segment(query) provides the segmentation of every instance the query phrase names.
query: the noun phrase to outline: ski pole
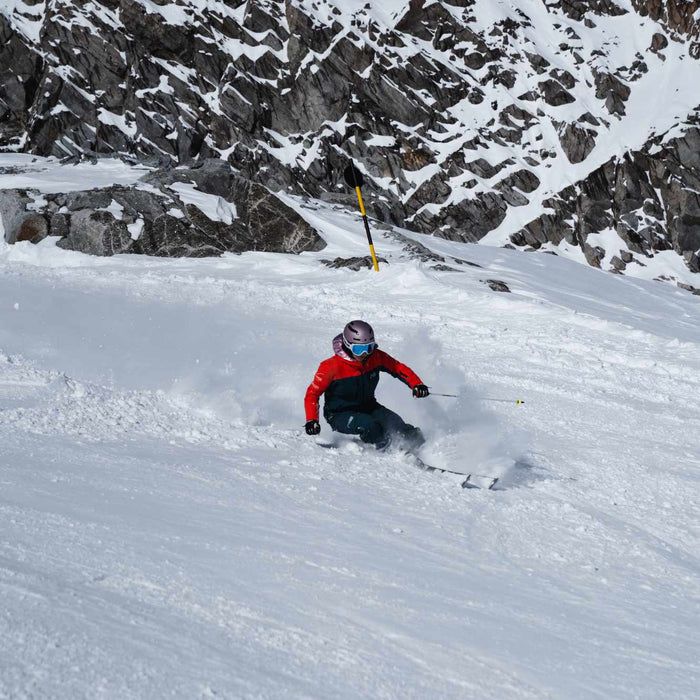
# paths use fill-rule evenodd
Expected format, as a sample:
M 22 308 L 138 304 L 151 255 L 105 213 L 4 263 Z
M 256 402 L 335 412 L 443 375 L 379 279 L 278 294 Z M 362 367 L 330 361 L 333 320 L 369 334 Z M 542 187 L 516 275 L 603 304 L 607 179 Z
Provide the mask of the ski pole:
M 374 270 L 378 272 L 379 268 L 374 249 L 373 242 L 365 209 L 362 197 L 361 190 L 363 183 L 363 177 L 361 172 L 351 162 L 344 171 L 344 177 L 347 184 L 355 189 L 365 229 L 373 263 Z
M 474 398 L 479 400 L 496 402 L 513 403 L 517 405 L 522 405 L 526 402 L 522 399 L 508 399 L 488 397 L 479 396 Z M 459 395 L 441 393 L 430 391 L 430 395 L 434 396 L 438 396 L 455 398 L 459 398 Z

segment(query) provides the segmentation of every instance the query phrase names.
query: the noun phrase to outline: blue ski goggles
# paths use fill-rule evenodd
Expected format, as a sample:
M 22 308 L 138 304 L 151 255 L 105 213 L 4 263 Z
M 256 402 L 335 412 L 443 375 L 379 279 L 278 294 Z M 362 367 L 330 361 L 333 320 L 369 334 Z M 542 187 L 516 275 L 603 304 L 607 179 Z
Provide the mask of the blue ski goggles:
M 365 354 L 371 354 L 376 347 L 375 341 L 370 343 L 362 344 L 354 344 L 350 346 L 352 353 L 356 356 L 361 356 Z

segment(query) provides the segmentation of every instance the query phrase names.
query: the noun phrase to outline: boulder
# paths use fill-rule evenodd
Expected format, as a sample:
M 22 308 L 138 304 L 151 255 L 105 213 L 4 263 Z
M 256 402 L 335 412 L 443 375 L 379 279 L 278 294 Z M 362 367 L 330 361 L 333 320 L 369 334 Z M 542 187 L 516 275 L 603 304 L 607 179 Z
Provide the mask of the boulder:
M 44 239 L 49 234 L 49 226 L 45 216 L 38 214 L 33 214 L 24 219 L 17 233 L 15 242 L 28 241 L 35 244 Z
M 1 229 L 4 233 L 5 242 L 13 243 L 17 240 L 22 224 L 32 213 L 27 209 L 31 199 L 25 190 L 11 189 L 0 190 L 0 221 Z
M 148 173 L 144 183 L 131 186 L 118 185 L 93 190 L 46 194 L 41 212 L 30 211 L 39 201 L 20 190 L 0 190 L 0 209 L 8 241 L 27 240 L 37 242 L 48 235 L 60 236 L 59 247 L 98 256 L 133 253 L 164 257 L 203 257 L 220 255 L 225 252 L 263 251 L 295 254 L 323 249 L 326 243 L 305 220 L 278 197 L 261 185 L 237 176 L 227 162 L 209 160 L 192 168 L 169 168 Z M 183 183 L 189 187 L 177 189 Z
M 300 253 L 306 251 L 319 251 L 326 247 L 325 242 L 311 226 L 292 209 L 264 187 L 249 181 L 236 180 L 234 200 L 239 208 L 241 223 L 245 228 L 248 238 L 247 249 L 275 252 Z
M 134 245 L 134 252 L 160 257 L 204 257 L 221 255 L 226 249 L 225 243 L 230 243 L 231 239 L 224 231 L 212 232 L 201 226 L 202 221 L 209 221 L 202 215 L 203 219 L 195 223 L 185 219 L 181 219 L 165 213 L 145 225 L 144 231 L 139 239 Z M 192 214 L 193 210 L 188 211 Z
M 82 209 L 71 214 L 69 234 L 56 244 L 62 248 L 98 256 L 111 256 L 117 254 L 131 252 L 132 241 L 125 223 L 115 219 L 111 213 L 104 211 L 96 211 L 88 209 Z

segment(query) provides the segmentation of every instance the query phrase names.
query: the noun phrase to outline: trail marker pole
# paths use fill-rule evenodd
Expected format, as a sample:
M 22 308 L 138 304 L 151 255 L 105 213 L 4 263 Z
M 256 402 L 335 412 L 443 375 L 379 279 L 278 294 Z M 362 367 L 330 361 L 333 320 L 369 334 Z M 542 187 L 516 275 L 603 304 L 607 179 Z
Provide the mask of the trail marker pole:
M 363 177 L 361 172 L 351 162 L 344 171 L 344 178 L 347 184 L 355 189 L 368 241 L 374 268 L 375 271 L 379 271 L 378 263 L 376 257 L 369 225 L 362 197 L 361 190 L 363 183 Z

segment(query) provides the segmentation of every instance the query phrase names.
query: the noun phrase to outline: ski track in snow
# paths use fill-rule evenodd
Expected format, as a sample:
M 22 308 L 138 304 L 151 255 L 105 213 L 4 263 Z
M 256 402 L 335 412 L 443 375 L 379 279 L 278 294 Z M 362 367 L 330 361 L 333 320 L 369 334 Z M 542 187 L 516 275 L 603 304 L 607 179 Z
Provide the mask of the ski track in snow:
M 256 253 L 211 260 L 96 259 L 55 249 L 50 242 L 0 249 L 0 668 L 0 698 L 512 698 L 695 698 L 700 673 L 698 532 L 700 339 L 696 298 L 665 285 L 614 277 L 569 261 L 412 236 L 437 252 L 483 265 L 442 273 L 408 258 L 398 242 L 376 231 L 377 251 L 391 260 L 379 273 L 328 270 L 318 260 L 366 253 L 361 231 L 348 213 L 297 205 L 327 236 L 327 250 L 295 257 Z M 457 476 L 423 474 L 395 454 L 379 455 L 346 439 L 322 450 L 301 430 L 303 391 L 344 322 L 362 316 L 373 322 L 382 348 L 411 365 L 429 385 L 462 398 L 412 400 L 406 388 L 386 375 L 378 398 L 424 428 L 431 441 L 423 454 L 429 463 L 501 475 L 500 491 L 464 491 Z M 480 281 L 494 276 L 507 282 L 513 294 L 496 294 Z M 524 405 L 482 401 L 479 397 L 525 399 Z M 325 422 L 319 443 L 332 439 Z

